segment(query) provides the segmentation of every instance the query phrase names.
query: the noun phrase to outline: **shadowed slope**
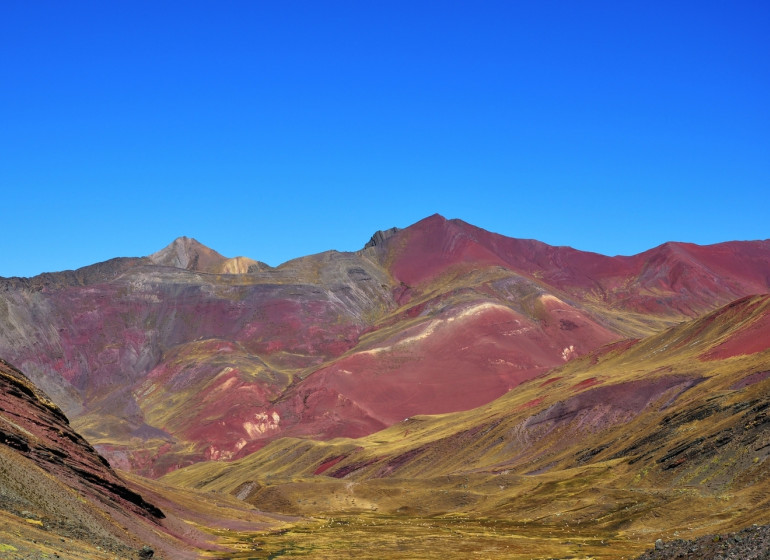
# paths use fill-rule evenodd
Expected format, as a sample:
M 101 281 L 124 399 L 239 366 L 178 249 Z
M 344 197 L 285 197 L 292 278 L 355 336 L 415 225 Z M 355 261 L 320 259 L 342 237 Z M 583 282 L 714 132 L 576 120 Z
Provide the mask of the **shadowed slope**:
M 0 359 L 0 485 L 3 490 L 0 503 L 9 527 L 30 525 L 84 541 L 80 546 L 91 549 L 93 554 L 97 545 L 114 553 L 129 554 L 128 546 L 140 547 L 137 537 L 121 527 L 129 526 L 135 531 L 145 523 L 144 533 L 151 534 L 150 526 L 159 526 L 165 516 L 161 510 L 144 500 L 140 495 L 126 487 L 109 466 L 83 438 L 71 429 L 64 414 L 16 369 Z

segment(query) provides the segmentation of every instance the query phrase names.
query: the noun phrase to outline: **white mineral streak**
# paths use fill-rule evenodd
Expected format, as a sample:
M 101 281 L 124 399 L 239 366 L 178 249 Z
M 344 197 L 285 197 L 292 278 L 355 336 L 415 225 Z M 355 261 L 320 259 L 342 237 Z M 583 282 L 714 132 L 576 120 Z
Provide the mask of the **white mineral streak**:
M 258 437 L 268 431 L 278 429 L 280 421 L 280 415 L 275 411 L 271 412 L 273 413 L 263 412 L 254 413 L 254 421 L 247 421 L 243 423 L 243 428 L 252 440 Z
M 370 354 L 374 355 L 397 348 L 409 345 L 425 339 L 429 337 L 446 324 L 461 319 L 478 316 L 482 313 L 493 310 L 499 310 L 510 312 L 509 308 L 503 305 L 487 302 L 483 302 L 464 309 L 455 315 L 445 319 L 437 318 L 412 328 L 418 331 L 413 335 L 398 341 L 391 345 L 374 348 L 360 352 L 360 354 Z

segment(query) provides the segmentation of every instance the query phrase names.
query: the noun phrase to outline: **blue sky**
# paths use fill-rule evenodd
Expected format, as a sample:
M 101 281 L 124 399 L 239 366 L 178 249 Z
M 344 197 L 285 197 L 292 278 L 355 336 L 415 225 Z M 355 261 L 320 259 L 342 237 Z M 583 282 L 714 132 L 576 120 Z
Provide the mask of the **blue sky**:
M 770 237 L 770 4 L 766 2 L 368 2 L 364 1 L 184 2 L 34 2 L 7 0 L 0 4 L 0 179 L 4 216 L 0 246 L 0 276 L 22 276 L 78 267 L 114 257 L 152 254 L 180 235 L 191 236 L 227 256 L 244 255 L 276 265 L 292 258 L 329 249 L 359 250 L 377 228 L 404 227 L 436 212 L 503 234 L 609 254 L 633 254 L 670 240 L 704 243 Z

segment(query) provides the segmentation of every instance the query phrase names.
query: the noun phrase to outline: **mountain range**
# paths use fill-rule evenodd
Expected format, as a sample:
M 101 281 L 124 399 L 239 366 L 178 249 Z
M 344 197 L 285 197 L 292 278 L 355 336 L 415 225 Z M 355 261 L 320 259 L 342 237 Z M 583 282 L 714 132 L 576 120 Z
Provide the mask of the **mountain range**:
M 174 528 L 175 519 L 214 519 L 208 510 L 190 513 L 202 492 L 232 501 L 218 507 L 232 516 L 260 517 L 243 536 L 299 518 L 340 515 L 371 538 L 370 526 L 396 543 L 406 529 L 415 546 L 428 546 L 435 534 L 461 533 L 472 543 L 487 542 L 490 557 L 536 557 L 501 548 L 523 546 L 517 539 L 492 537 L 489 523 L 504 523 L 512 533 L 528 530 L 542 557 L 559 553 L 614 558 L 644 550 L 643 535 L 666 535 L 671 526 L 691 536 L 764 522 L 768 491 L 765 461 L 770 445 L 766 419 L 770 350 L 770 241 L 736 241 L 707 246 L 670 242 L 637 255 L 611 257 L 494 234 L 461 221 L 434 215 L 406 228 L 379 231 L 357 252 L 330 251 L 296 259 L 275 267 L 245 257 L 227 258 L 187 237 L 147 257 L 118 258 L 77 270 L 0 280 L 0 350 L 5 370 L 33 412 L 72 436 L 43 445 L 47 450 L 77 443 L 78 468 L 42 460 L 20 431 L 1 429 L 6 451 L 61 480 L 80 476 L 86 503 L 103 504 L 107 490 L 130 502 L 132 529 L 107 530 L 112 548 L 136 546 L 137 534 L 170 556 L 213 542 L 201 536 L 186 542 Z M 297 551 L 309 530 L 292 528 L 271 538 L 261 549 Z M 328 543 L 313 529 L 314 557 L 335 557 L 340 530 L 328 521 Z M 440 519 L 430 532 L 413 520 Z M 242 537 L 225 541 L 236 548 L 246 546 Z

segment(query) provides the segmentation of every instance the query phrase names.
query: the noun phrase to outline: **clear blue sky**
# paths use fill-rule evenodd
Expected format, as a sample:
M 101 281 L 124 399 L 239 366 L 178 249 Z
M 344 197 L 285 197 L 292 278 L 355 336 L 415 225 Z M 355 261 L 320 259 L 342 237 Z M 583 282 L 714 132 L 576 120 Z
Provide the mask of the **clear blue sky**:
M 407 225 L 436 212 L 503 234 L 609 254 L 633 254 L 672 239 L 699 243 L 770 238 L 770 2 L 755 2 L 393 1 L 105 2 L 4 0 L 0 5 L 0 190 L 3 206 L 0 276 L 22 276 L 78 267 L 114 257 L 152 254 L 180 235 L 191 236 L 227 256 L 245 255 L 275 265 L 292 258 L 329 249 L 359 250 L 375 230 Z

